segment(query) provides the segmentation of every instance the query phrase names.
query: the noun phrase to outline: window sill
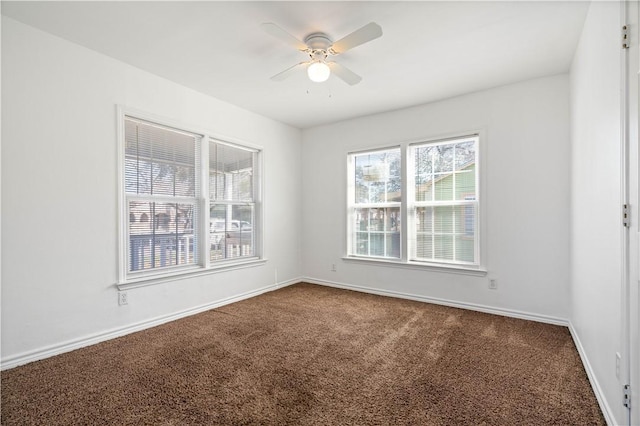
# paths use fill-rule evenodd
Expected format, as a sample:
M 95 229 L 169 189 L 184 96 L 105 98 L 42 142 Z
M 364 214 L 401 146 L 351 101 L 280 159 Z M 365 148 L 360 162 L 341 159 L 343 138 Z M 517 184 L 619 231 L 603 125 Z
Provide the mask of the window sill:
M 267 263 L 267 259 L 263 258 L 252 258 L 241 261 L 228 262 L 212 265 L 209 269 L 200 268 L 176 271 L 160 274 L 149 275 L 142 277 L 132 278 L 116 284 L 119 291 L 165 283 L 223 272 L 260 266 Z
M 418 270 L 459 274 L 477 276 L 486 276 L 488 272 L 485 268 L 481 267 L 458 265 L 429 263 L 410 261 L 404 262 L 399 260 L 395 260 L 378 258 L 368 258 L 352 256 L 345 256 L 341 258 L 345 261 L 356 263 L 365 263 L 380 266 L 385 266 L 401 268 Z

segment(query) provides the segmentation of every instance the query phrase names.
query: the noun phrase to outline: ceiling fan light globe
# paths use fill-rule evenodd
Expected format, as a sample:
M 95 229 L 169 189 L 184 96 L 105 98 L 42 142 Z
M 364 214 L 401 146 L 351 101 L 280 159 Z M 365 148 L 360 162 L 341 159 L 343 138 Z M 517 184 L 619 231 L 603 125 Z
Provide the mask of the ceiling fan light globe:
M 331 72 L 329 67 L 326 63 L 320 62 L 313 62 L 307 69 L 308 76 L 311 81 L 316 82 L 322 82 L 326 81 L 329 77 Z

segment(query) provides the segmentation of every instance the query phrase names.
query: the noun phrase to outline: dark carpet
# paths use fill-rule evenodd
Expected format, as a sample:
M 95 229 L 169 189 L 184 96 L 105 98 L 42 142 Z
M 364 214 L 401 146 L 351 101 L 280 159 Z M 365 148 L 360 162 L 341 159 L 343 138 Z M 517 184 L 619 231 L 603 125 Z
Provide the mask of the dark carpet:
M 476 425 L 604 425 L 605 423 L 567 328 L 440 306 L 306 284 L 298 284 L 140 332 L 1 372 L 1 425 Z

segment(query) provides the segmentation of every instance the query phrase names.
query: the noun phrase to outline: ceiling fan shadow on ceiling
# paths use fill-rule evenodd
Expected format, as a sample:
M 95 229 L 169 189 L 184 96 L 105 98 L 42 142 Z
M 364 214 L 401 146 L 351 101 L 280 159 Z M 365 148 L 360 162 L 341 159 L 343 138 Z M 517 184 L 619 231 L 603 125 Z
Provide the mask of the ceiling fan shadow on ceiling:
M 309 79 L 315 82 L 325 82 L 332 73 L 350 85 L 355 85 L 363 79 L 354 72 L 334 61 L 326 60 L 331 56 L 335 56 L 382 36 L 382 29 L 376 22 L 372 22 L 333 43 L 325 33 L 320 32 L 312 33 L 305 37 L 304 43 L 274 23 L 264 23 L 260 25 L 264 31 L 296 49 L 309 55 L 310 60 L 299 63 L 271 77 L 272 81 L 282 81 L 302 69 L 306 69 Z

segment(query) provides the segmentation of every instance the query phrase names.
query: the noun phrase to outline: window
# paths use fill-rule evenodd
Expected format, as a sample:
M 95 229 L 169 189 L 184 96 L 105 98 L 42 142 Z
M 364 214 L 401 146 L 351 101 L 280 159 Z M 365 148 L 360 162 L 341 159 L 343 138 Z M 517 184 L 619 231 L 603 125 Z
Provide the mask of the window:
M 121 154 L 121 198 L 123 207 L 121 213 L 121 241 L 120 284 L 124 283 L 217 268 L 260 259 L 257 234 L 260 214 L 258 163 L 260 151 L 255 149 L 214 139 L 206 134 L 196 133 L 121 113 L 123 134 Z
M 210 258 L 212 262 L 220 260 L 253 256 L 255 248 L 255 237 L 253 225 L 255 221 L 254 166 L 257 152 L 211 140 L 209 150 L 209 160 L 210 222 L 211 244 Z
M 410 213 L 413 219 L 410 235 L 411 260 L 433 262 L 457 263 L 474 265 L 478 263 L 477 225 L 478 198 L 476 194 L 477 146 L 477 137 L 413 145 L 409 147 L 409 157 L 413 159 L 414 171 L 410 180 L 414 188 Z
M 131 272 L 151 270 L 179 265 L 194 265 L 198 261 L 197 244 L 197 198 L 198 190 L 196 177 L 199 172 L 199 148 L 202 136 L 184 132 L 126 117 L 125 122 L 125 139 L 124 178 L 127 212 L 130 219 L 127 231 L 129 253 L 127 271 Z
M 400 234 L 401 176 L 401 161 L 400 148 L 356 154 L 352 156 L 353 191 L 352 195 L 351 218 L 353 232 L 352 245 L 353 254 L 365 256 L 388 258 L 400 258 Z
M 479 199 L 478 182 L 479 136 L 473 135 L 467 137 L 410 144 L 395 148 L 349 154 L 348 256 L 355 258 L 368 258 L 426 265 L 443 265 L 476 268 L 480 266 L 479 245 Z M 406 166 L 402 171 L 403 156 Z

